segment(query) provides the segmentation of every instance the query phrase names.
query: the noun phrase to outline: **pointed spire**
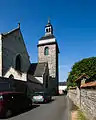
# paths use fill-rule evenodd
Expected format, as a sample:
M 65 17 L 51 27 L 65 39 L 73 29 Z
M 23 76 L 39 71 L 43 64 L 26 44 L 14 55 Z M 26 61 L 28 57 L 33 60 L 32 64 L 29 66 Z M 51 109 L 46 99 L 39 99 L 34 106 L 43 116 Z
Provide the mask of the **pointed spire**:
M 18 28 L 20 28 L 20 22 L 18 22 Z
M 48 19 L 48 24 L 50 24 L 50 16 Z

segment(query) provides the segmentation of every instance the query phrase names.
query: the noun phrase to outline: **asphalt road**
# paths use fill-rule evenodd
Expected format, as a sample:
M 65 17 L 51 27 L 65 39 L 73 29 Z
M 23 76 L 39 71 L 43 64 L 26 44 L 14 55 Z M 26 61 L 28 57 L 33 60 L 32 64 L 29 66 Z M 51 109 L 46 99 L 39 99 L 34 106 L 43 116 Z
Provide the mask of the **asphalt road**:
M 7 119 L 8 120 L 68 120 L 68 113 L 69 115 L 68 108 L 68 100 L 66 96 L 57 96 L 59 97 L 55 96 L 57 97 L 53 97 L 53 101 L 49 103 L 45 104 L 35 105 L 33 105 L 32 109 L 26 111 L 22 111 L 22 112 L 12 117 Z

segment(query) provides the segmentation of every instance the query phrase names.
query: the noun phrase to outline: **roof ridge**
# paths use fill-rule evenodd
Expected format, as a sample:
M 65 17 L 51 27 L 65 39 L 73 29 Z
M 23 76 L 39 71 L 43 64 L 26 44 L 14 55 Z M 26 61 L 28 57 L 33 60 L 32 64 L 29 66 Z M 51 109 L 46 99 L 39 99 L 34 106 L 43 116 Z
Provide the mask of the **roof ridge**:
M 2 33 L 3 37 L 4 36 L 8 35 L 17 30 L 20 30 L 20 27 L 16 27 L 18 28 L 15 28 L 9 31 L 10 32 Z

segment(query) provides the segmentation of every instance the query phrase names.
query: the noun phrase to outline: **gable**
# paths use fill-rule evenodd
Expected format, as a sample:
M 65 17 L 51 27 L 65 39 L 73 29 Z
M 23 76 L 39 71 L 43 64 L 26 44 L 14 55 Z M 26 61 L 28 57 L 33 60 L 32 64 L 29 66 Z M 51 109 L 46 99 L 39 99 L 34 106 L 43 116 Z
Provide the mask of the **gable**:
M 3 40 L 3 47 L 7 49 L 13 50 L 14 50 L 15 53 L 15 51 L 16 50 L 16 52 L 19 51 L 17 52 L 23 51 L 21 52 L 26 52 L 27 56 L 28 54 L 25 43 L 24 42 L 24 41 L 20 28 L 18 28 L 14 30 L 5 34 L 6 33 L 2 34 L 3 38 L 2 36 Z M 21 46 L 22 48 L 20 50 L 20 48 Z M 19 47 L 19 50 L 17 50 L 15 49 L 18 49 Z M 12 45 L 12 46 L 11 47 L 11 45 Z M 9 48 L 10 47 L 12 48 Z M 14 49 L 13 49 L 13 48 L 14 48 Z
M 30 65 L 29 55 L 28 54 L 25 43 L 24 42 L 24 41 L 20 28 L 17 28 L 12 31 L 5 34 L 2 34 L 3 38 L 2 40 L 2 44 L 3 50 L 2 48 L 3 58 L 3 74 L 4 76 L 10 67 L 16 68 L 15 67 L 16 56 L 19 55 L 21 56 L 21 64 L 22 62 L 21 67 L 21 71 L 25 73 L 27 72 Z

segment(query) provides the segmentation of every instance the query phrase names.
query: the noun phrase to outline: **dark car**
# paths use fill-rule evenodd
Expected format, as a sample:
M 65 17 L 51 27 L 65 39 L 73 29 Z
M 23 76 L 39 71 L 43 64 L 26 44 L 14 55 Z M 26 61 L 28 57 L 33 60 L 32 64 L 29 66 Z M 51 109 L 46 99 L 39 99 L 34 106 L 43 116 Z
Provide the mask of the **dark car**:
M 38 102 L 42 103 L 41 102 L 45 103 L 51 101 L 51 95 L 49 93 L 43 92 L 35 92 L 32 98 L 32 101 L 35 103 L 40 103 Z
M 23 93 L 15 92 L 0 92 L 0 116 L 3 117 L 9 117 L 15 112 L 19 112 L 19 110 L 23 110 L 24 109 L 32 106 L 32 100 L 31 99 L 27 97 L 28 96 Z

